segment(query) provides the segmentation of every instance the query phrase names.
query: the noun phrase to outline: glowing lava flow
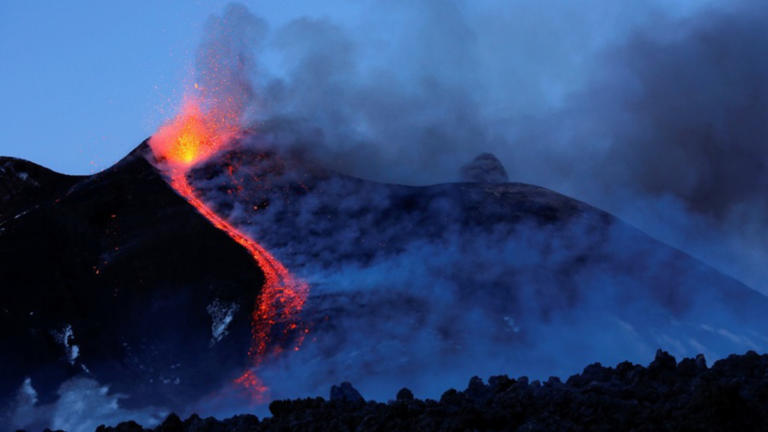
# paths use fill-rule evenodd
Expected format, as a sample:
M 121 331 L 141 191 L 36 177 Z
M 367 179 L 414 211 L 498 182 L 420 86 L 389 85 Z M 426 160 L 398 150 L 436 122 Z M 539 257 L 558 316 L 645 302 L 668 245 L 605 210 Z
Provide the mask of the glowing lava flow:
M 237 123 L 231 116 L 203 113 L 198 102 L 194 100 L 186 100 L 178 117 L 159 129 L 149 142 L 155 156 L 164 164 L 166 173 L 170 179 L 170 185 L 217 228 L 223 231 L 250 253 L 264 273 L 265 281 L 259 298 L 252 314 L 252 343 L 248 353 L 255 369 L 269 353 L 270 342 L 275 326 L 279 324 L 285 327 L 283 331 L 288 335 L 294 333 L 298 334 L 294 350 L 298 350 L 308 330 L 299 328 L 296 318 L 302 309 L 308 294 L 308 285 L 290 274 L 284 266 L 259 244 L 219 215 L 198 196 L 194 188 L 188 181 L 187 175 L 192 166 L 207 159 L 220 149 L 238 133 Z M 249 389 L 256 401 L 263 401 L 268 389 L 250 368 L 235 382 Z M 282 349 L 275 344 L 272 348 L 275 355 Z

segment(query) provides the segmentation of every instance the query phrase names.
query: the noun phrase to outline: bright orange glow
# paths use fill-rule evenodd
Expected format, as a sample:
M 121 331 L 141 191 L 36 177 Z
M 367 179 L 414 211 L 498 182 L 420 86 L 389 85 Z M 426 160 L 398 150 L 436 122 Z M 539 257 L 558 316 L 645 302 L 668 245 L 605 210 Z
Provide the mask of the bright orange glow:
M 207 159 L 214 153 L 219 150 L 237 134 L 239 130 L 236 116 L 228 113 L 220 114 L 206 113 L 202 111 L 200 99 L 187 97 L 183 102 L 180 114 L 172 121 L 162 126 L 152 138 L 150 144 L 156 156 L 177 171 L 182 169 L 186 171 L 191 165 Z
M 300 326 L 297 320 L 307 298 L 309 289 L 305 282 L 296 278 L 275 258 L 259 244 L 219 215 L 198 196 L 194 188 L 188 181 L 187 175 L 192 166 L 206 160 L 226 146 L 238 133 L 237 116 L 228 113 L 204 112 L 198 99 L 187 98 L 179 115 L 161 128 L 150 140 L 150 146 L 157 159 L 163 163 L 171 186 L 217 228 L 225 232 L 250 253 L 265 275 L 265 281 L 252 314 L 252 342 L 248 354 L 252 361 L 252 368 L 244 372 L 235 382 L 250 391 L 255 402 L 265 402 L 268 389 L 253 371 L 269 354 L 275 355 L 283 351 L 279 344 L 272 344 L 275 330 L 281 329 L 285 336 L 295 338 L 294 350 L 298 350 L 309 330 Z
M 269 388 L 250 370 L 246 370 L 240 377 L 235 380 L 235 383 L 249 390 L 251 399 L 255 403 L 259 404 L 267 402 L 269 398 Z

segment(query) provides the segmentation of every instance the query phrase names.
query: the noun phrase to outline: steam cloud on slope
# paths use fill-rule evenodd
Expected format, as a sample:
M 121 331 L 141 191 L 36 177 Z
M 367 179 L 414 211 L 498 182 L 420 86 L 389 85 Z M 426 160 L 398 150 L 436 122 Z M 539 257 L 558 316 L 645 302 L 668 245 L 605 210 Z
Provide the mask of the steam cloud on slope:
M 168 412 L 162 409 L 151 407 L 138 410 L 121 409 L 119 400 L 127 396 L 118 394 L 110 394 L 109 388 L 90 378 L 84 377 L 76 377 L 62 383 L 58 391 L 59 398 L 54 402 L 46 404 L 40 402 L 32 381 L 28 377 L 19 390 L 15 401 L 0 414 L 0 418 L 8 431 L 17 429 L 32 430 L 41 430 L 49 428 L 71 432 L 91 432 L 103 424 L 115 424 L 122 421 L 133 420 L 145 425 L 155 425 L 162 421 Z
M 383 181 L 423 184 L 458 180 L 459 167 L 482 151 L 491 151 L 506 165 L 512 179 L 545 186 L 579 197 L 617 214 L 650 233 L 701 258 L 758 289 L 764 289 L 766 249 L 765 201 L 761 192 L 767 181 L 763 143 L 768 133 L 763 122 L 768 106 L 764 81 L 768 65 L 761 55 L 768 41 L 760 26 L 768 7 L 754 0 L 718 6 L 705 2 L 622 4 L 597 0 L 576 3 L 523 1 L 515 2 L 370 2 L 356 25 L 331 18 L 300 18 L 273 28 L 242 6 L 231 5 L 220 18 L 213 19 L 203 45 L 199 71 L 211 77 L 209 47 L 226 47 L 226 59 L 237 59 L 225 85 L 245 88 L 251 101 L 250 118 L 263 133 L 274 133 L 342 172 Z M 231 62 L 214 55 L 218 71 Z

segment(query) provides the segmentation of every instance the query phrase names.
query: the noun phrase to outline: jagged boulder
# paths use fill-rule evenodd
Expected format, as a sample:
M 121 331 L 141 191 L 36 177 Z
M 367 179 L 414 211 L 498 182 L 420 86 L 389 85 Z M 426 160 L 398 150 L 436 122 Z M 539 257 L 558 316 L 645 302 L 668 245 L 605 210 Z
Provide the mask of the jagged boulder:
M 331 389 L 330 394 L 330 401 L 351 402 L 363 402 L 364 400 L 361 394 L 348 382 L 343 382 L 338 386 L 334 385 Z

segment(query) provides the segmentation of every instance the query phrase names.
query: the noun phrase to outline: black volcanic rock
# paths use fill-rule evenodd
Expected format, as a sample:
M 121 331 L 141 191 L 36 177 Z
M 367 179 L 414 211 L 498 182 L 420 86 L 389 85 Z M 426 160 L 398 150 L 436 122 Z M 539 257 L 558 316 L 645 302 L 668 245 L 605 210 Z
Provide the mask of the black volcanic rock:
M 505 183 L 509 181 L 507 172 L 503 165 L 496 156 L 490 153 L 481 153 L 470 162 L 461 167 L 460 174 L 461 180 L 466 182 L 489 183 Z
M 571 377 L 566 384 L 548 382 L 540 385 L 529 384 L 526 379 L 492 376 L 487 384 L 475 376 L 464 391 L 449 390 L 437 401 L 399 397 L 391 403 L 312 399 L 273 402 L 273 417 L 260 420 L 252 416 L 240 416 L 221 421 L 209 419 L 203 427 L 198 417 L 183 424 L 174 416 L 155 429 L 134 429 L 141 432 L 242 431 L 264 432 L 273 431 L 382 431 L 409 430 L 442 431 L 484 430 L 503 431 L 702 431 L 768 431 L 768 355 L 759 355 L 752 351 L 715 362 L 714 366 L 685 372 L 675 369 L 675 358 L 660 350 L 652 364 L 647 368 L 625 362 L 615 367 L 587 366 L 583 373 Z M 114 427 L 100 427 L 98 432 L 121 432 L 136 427 L 128 422 Z M 697 363 L 695 359 L 683 359 L 678 365 Z M 659 375 L 659 369 L 667 370 L 667 375 Z
M 491 374 L 476 367 L 531 363 L 550 368 L 571 366 L 576 358 L 593 356 L 592 339 L 628 350 L 690 341 L 722 354 L 751 344 L 767 331 L 765 297 L 683 253 L 653 239 L 599 209 L 541 187 L 517 183 L 455 183 L 420 187 L 376 183 L 323 170 L 302 159 L 243 144 L 196 167 L 188 176 L 203 200 L 256 240 L 311 286 L 302 317 L 310 331 L 300 351 L 286 350 L 278 362 L 261 364 L 260 375 L 279 398 L 283 387 L 303 395 L 347 379 L 371 398 L 368 376 L 389 383 L 403 371 L 416 375 L 427 370 L 436 381 L 450 374 Z M 78 375 L 92 378 L 129 398 L 120 401 L 121 407 L 158 406 L 179 411 L 219 393 L 244 368 L 250 340 L 250 314 L 265 276 L 247 252 L 206 220 L 168 186 L 143 145 L 112 168 L 88 177 L 68 177 L 45 171 L 31 176 L 40 187 L 20 183 L 19 169 L 6 170 L 9 210 L 0 222 L 0 365 L 0 401 L 4 406 L 28 376 L 42 405 L 55 399 L 61 382 Z M 568 382 L 495 379 L 487 386 L 475 379 L 468 392 L 447 392 L 441 400 L 456 413 L 451 428 L 460 429 L 500 392 L 513 392 L 506 419 L 517 422 L 525 414 L 521 409 L 544 387 L 601 388 L 609 375 L 597 364 L 584 374 L 590 380 Z M 652 378 L 673 389 L 675 373 L 700 376 L 701 363 L 676 365 L 661 357 Z M 305 409 L 309 416 L 292 424 L 312 424 L 311 412 L 324 404 L 318 399 L 271 404 L 274 414 Z M 438 424 L 435 416 L 418 417 L 437 403 L 401 400 L 399 408 L 420 418 L 425 431 Z M 211 308 L 231 307 L 235 312 L 221 341 L 213 337 Z M 621 364 L 617 369 L 635 383 L 649 373 Z M 212 420 L 185 420 L 185 427 L 214 428 Z M 340 430 L 367 420 L 355 416 L 334 425 Z M 553 393 L 548 404 L 566 404 L 565 393 Z M 650 399 L 660 389 L 632 387 Z M 416 394 L 425 394 L 419 383 L 405 382 Z
M 144 144 L 113 167 L 88 177 L 63 176 L 16 161 L 6 167 L 0 190 L 12 190 L 11 199 L 16 211 L 24 207 L 23 216 L 4 218 L 0 227 L 0 364 L 4 365 L 0 381 L 0 400 L 10 397 L 28 376 L 43 403 L 51 399 L 60 382 L 79 373 L 111 384 L 113 391 L 129 393 L 136 398 L 123 401 L 127 404 L 163 403 L 191 398 L 221 381 L 220 370 L 229 370 L 244 365 L 249 338 L 248 327 L 249 313 L 263 281 L 263 275 L 248 253 L 213 226 L 175 193 L 145 157 L 148 148 Z M 205 309 L 215 300 L 240 305 L 229 336 L 211 347 L 211 318 Z M 72 358 L 55 334 L 68 326 L 74 335 L 68 342 L 78 347 L 77 358 Z M 21 164 L 39 187 L 16 183 Z

